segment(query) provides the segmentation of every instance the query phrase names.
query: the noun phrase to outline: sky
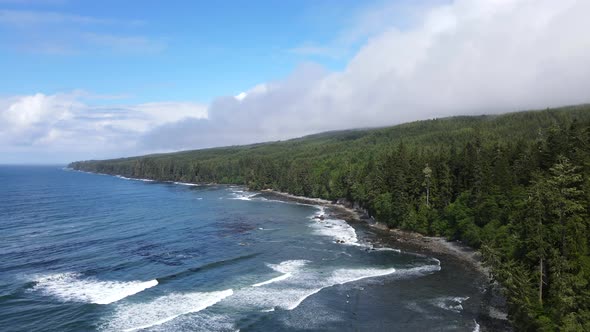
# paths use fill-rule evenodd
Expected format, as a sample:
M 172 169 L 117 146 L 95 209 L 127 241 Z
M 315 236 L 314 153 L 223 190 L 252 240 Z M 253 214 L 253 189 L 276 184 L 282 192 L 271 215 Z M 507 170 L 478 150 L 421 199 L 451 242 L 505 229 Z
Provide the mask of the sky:
M 590 102 L 590 22 L 590 0 L 396 0 L 202 1 L 140 1 L 0 0 L 0 164 L 47 164 L 288 139 L 329 130 L 392 125 L 409 121 L 456 115 L 487 114 L 570 105 Z

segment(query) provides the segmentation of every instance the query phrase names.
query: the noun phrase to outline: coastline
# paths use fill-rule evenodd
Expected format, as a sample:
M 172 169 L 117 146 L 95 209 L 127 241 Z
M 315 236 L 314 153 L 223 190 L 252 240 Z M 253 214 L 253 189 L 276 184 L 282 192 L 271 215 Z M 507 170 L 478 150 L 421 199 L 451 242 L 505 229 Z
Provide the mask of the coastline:
M 432 237 L 413 232 L 396 229 L 391 229 L 384 224 L 373 220 L 363 211 L 342 204 L 319 198 L 313 198 L 302 196 L 298 196 L 270 189 L 264 189 L 257 192 L 263 197 L 302 204 L 323 206 L 328 208 L 328 214 L 336 218 L 344 220 L 349 223 L 357 223 L 361 222 L 381 233 L 380 237 L 385 238 L 405 247 L 409 247 L 414 251 L 448 255 L 453 257 L 470 266 L 491 281 L 488 268 L 483 265 L 480 253 L 469 247 L 458 242 L 452 242 L 440 237 Z M 123 179 L 141 181 L 158 182 L 158 180 L 137 178 L 130 178 L 119 175 L 75 170 L 74 171 L 94 174 L 115 176 Z M 207 184 L 186 183 L 173 181 L 163 181 L 161 182 L 192 186 L 211 185 L 216 185 L 211 183 Z
M 349 224 L 364 229 L 374 236 L 367 242 L 376 247 L 391 247 L 405 251 L 428 255 L 443 261 L 453 260 L 474 273 L 474 277 L 485 281 L 488 286 L 483 286 L 484 299 L 480 305 L 481 309 L 476 321 L 478 325 L 476 331 L 509 331 L 513 330 L 507 318 L 504 299 L 499 285 L 491 282 L 489 271 L 482 263 L 479 252 L 458 242 L 452 242 L 440 237 L 429 237 L 417 233 L 394 229 L 390 229 L 382 223 L 377 222 L 370 218 L 365 211 L 353 206 L 348 202 L 335 202 L 323 199 L 298 196 L 269 189 L 251 190 L 259 197 L 293 203 L 326 207 L 326 215 L 334 218 L 343 220 Z M 207 184 L 183 183 L 171 181 L 161 181 L 165 182 L 185 185 L 198 186 L 215 185 L 211 183 Z M 110 174 L 102 174 L 114 176 L 128 180 L 151 181 L 160 181 L 150 179 L 128 178 Z M 93 172 L 86 173 L 101 174 Z
M 302 204 L 319 205 L 329 208 L 329 214 L 335 218 L 342 219 L 350 223 L 364 222 L 371 228 L 380 232 L 382 237 L 387 237 L 392 239 L 395 243 L 405 244 L 404 247 L 410 246 L 421 251 L 425 251 L 452 256 L 470 266 L 490 280 L 489 269 L 483 265 L 482 259 L 479 252 L 467 246 L 455 241 L 449 241 L 442 237 L 432 237 L 413 232 L 396 229 L 391 229 L 382 223 L 373 221 L 362 211 L 323 199 L 317 198 L 311 198 L 293 195 L 268 189 L 261 190 L 262 196 L 276 196 L 285 200 Z
M 476 250 L 456 241 L 449 241 L 441 237 L 432 237 L 413 232 L 396 229 L 391 229 L 382 223 L 372 220 L 364 211 L 323 199 L 298 196 L 272 190 L 267 189 L 260 191 L 261 197 L 303 204 L 323 206 L 327 208 L 326 214 L 334 218 L 341 219 L 352 225 L 359 227 L 364 227 L 374 234 L 370 241 L 371 245 L 378 247 L 392 247 L 406 251 L 432 256 L 440 260 L 454 260 L 467 269 L 473 271 L 483 282 L 483 290 L 484 298 L 480 306 L 481 312 L 477 319 L 479 326 L 478 331 L 513 331 L 512 327 L 508 319 L 505 300 L 501 291 L 501 286 L 492 280 L 489 269 L 483 265 L 481 254 Z

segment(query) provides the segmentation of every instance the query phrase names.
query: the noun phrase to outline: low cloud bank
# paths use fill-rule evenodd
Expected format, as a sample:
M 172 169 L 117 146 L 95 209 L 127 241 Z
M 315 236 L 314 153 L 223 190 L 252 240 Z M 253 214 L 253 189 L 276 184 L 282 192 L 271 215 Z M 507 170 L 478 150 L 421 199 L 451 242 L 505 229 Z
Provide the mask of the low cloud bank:
M 590 1 L 502 0 L 488 1 L 459 0 L 450 4 L 431 8 L 408 30 L 390 28 L 373 37 L 365 44 L 342 72 L 329 73 L 312 64 L 302 65 L 284 80 L 265 84 L 264 88 L 240 94 L 239 98 L 229 97 L 218 98 L 209 106 L 209 117 L 201 120 L 187 119 L 161 126 L 145 134 L 141 140 L 142 146 L 164 149 L 205 147 L 281 139 L 328 130 L 389 125 L 414 120 L 462 114 L 494 113 L 584 103 L 590 101 L 590 34 L 590 20 L 585 16 L 590 10 Z

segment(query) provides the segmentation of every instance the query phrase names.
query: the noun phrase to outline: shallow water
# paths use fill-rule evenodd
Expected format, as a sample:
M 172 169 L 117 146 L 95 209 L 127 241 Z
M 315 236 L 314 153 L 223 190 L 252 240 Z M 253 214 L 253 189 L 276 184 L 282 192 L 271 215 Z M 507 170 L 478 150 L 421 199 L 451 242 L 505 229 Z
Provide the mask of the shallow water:
M 459 264 L 395 249 L 371 250 L 370 231 L 361 226 L 353 227 L 341 220 L 329 219 L 319 221 L 312 217 L 326 213 L 319 207 L 266 200 L 242 188 L 227 186 L 202 186 L 136 180 L 64 170 L 59 167 L 0 166 L 0 331 L 135 331 L 176 331 L 369 330 L 378 331 L 407 330 L 474 331 L 482 292 L 477 278 Z

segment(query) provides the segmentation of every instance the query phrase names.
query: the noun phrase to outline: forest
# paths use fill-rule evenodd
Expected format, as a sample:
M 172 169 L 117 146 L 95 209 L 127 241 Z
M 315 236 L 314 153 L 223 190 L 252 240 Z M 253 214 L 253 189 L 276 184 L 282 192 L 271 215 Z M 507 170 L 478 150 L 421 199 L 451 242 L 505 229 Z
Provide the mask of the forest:
M 69 167 L 78 170 L 166 181 L 246 185 L 253 190 L 269 188 L 293 194 L 335 200 L 344 198 L 367 210 L 372 217 L 392 227 L 461 241 L 480 250 L 495 279 L 502 285 L 509 304 L 509 318 L 518 331 L 590 331 L 590 222 L 590 104 L 560 108 L 495 115 L 463 116 L 420 121 L 384 128 L 329 132 L 286 141 L 168 153 L 110 160 L 73 162 Z

